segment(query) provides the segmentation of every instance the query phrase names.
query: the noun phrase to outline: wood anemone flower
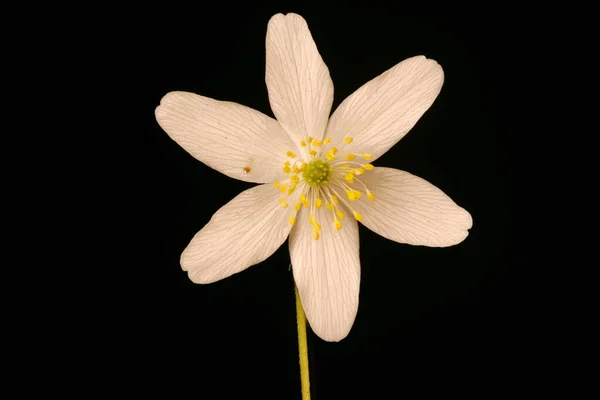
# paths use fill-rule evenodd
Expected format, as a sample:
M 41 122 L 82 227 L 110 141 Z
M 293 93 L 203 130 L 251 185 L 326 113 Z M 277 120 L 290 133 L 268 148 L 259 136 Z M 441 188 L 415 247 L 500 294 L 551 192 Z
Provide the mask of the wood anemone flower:
M 195 235 L 181 256 L 181 264 L 193 282 L 207 284 L 226 278 L 264 260 L 274 253 L 288 237 L 294 277 L 307 318 L 314 332 L 326 341 L 339 341 L 348 335 L 357 313 L 360 281 L 358 222 L 384 237 L 400 243 L 437 247 L 451 246 L 464 241 L 473 223 L 470 214 L 432 184 L 407 172 L 372 165 L 376 160 L 409 132 L 434 101 L 441 89 L 444 78 L 443 70 L 435 61 L 419 56 L 405 60 L 365 84 L 343 101 L 330 118 L 333 95 L 333 83 L 303 18 L 295 14 L 277 14 L 269 21 L 266 42 L 266 81 L 271 107 L 276 119 L 239 104 L 219 101 L 187 92 L 172 92 L 165 95 L 156 111 L 157 121 L 170 137 L 198 160 L 232 178 L 261 184 L 243 192 L 217 211 L 208 224 Z

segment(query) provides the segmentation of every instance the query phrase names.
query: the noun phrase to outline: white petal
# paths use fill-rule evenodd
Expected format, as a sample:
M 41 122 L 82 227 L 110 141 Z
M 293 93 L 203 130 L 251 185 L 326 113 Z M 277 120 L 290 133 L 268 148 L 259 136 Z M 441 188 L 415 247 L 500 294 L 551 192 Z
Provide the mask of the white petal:
M 193 156 L 210 167 L 230 177 L 249 182 L 264 183 L 273 182 L 281 178 L 282 174 L 281 170 L 288 150 L 297 151 L 296 146 L 277 121 L 255 110 L 236 103 L 219 101 L 187 92 L 171 92 L 163 97 L 155 112 L 157 121 L 169 136 Z
M 326 135 L 332 138 L 332 144 L 338 143 L 347 137 L 353 138 L 353 143 L 343 146 L 344 152 L 371 153 L 375 160 L 406 135 L 431 105 L 441 90 L 444 78 L 443 70 L 437 63 L 422 56 L 417 56 L 403 61 L 365 84 L 342 102 L 330 119 Z
M 472 218 L 468 212 L 454 203 L 451 199 L 439 189 L 423 179 L 404 171 L 388 168 L 376 168 L 360 177 L 376 197 L 375 201 L 369 201 L 365 195 L 350 204 L 363 215 L 363 224 L 373 231 L 391 240 L 402 243 L 435 247 L 446 247 L 461 243 L 468 235 L 468 231 L 472 226 Z M 353 186 L 358 189 L 358 184 Z
M 314 42 L 306 22 L 301 16 L 294 14 L 277 14 L 270 19 L 268 26 L 266 42 L 266 81 L 271 107 L 277 119 L 288 133 L 298 141 L 310 136 L 318 139 L 322 139 L 331 109 L 333 98 L 333 83 L 330 77 L 328 69 L 321 57 Z
M 317 211 L 318 220 L 321 226 L 320 239 L 315 241 L 312 236 L 312 227 L 308 221 L 307 210 L 303 209 L 290 235 L 290 252 L 294 277 L 307 318 L 313 330 L 318 336 L 327 341 L 339 341 L 347 336 L 352 326 L 357 313 L 360 281 L 359 239 L 357 222 L 349 215 L 343 221 L 343 228 L 338 231 L 334 229 L 332 215 L 324 207 Z
M 271 185 L 261 185 L 244 191 L 216 212 L 206 226 L 196 234 L 181 256 L 181 265 L 183 270 L 187 271 L 191 280 L 197 283 L 211 283 L 225 278 L 263 261 L 275 252 L 286 239 L 290 231 L 289 217 L 293 212 L 293 206 L 284 209 L 279 204 L 280 193 Z

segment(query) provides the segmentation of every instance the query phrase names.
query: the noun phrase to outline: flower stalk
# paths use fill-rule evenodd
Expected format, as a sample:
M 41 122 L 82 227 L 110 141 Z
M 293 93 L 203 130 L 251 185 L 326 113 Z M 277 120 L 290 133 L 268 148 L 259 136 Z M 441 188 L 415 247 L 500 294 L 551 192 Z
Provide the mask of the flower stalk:
M 310 400 L 310 382 L 309 377 L 308 352 L 306 326 L 306 317 L 302 305 L 297 287 L 295 287 L 296 310 L 298 338 L 299 358 L 301 382 L 301 386 L 302 400 Z

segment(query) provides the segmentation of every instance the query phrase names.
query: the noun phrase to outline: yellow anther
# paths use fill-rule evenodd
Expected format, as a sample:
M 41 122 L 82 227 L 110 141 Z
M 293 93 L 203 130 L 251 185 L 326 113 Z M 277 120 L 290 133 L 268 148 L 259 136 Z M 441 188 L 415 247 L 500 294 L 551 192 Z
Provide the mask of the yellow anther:
M 297 156 L 291 151 L 287 151 L 286 155 L 291 158 L 295 158 Z
M 286 208 L 288 207 L 288 204 L 285 200 L 285 198 L 281 198 L 279 202 L 281 206 L 281 207 Z
M 314 218 L 314 214 L 310 214 L 309 217 L 309 221 L 313 227 L 313 228 L 315 231 L 319 231 L 321 229 L 319 224 L 318 223 Z
M 306 147 L 307 144 L 306 143 L 303 139 L 302 141 L 301 139 L 300 144 L 302 147 Z
M 329 153 L 326 153 L 326 157 L 329 161 L 333 161 L 335 158 L 335 157 L 331 152 L 327 152 Z
M 356 195 L 354 191 L 352 190 L 347 190 L 346 192 L 347 196 L 350 201 L 355 201 L 356 199 Z
M 322 199 L 318 198 L 315 201 L 315 205 L 317 208 L 321 208 L 322 204 Z
M 295 223 L 295 216 L 290 216 L 289 220 L 289 224 L 292 225 L 296 224 Z
M 293 175 L 290 179 L 292 183 L 298 183 L 299 181 L 299 179 L 297 175 Z
M 308 138 L 307 136 L 307 143 L 311 144 L 310 143 L 312 142 L 313 138 L 309 136 Z
M 375 167 L 371 164 L 365 164 L 361 166 L 366 170 L 373 170 L 374 168 Z
M 341 167 L 343 169 L 349 169 L 352 167 L 348 164 L 342 164 Z
M 323 140 L 323 145 L 325 145 L 331 142 L 331 138 L 328 137 Z
M 285 161 L 284 164 L 284 166 L 288 166 L 289 167 L 290 166 L 290 162 L 289 161 Z
M 349 137 L 348 137 L 344 139 L 344 143 L 346 144 L 350 144 L 353 140 L 353 138 Z
M 351 153 L 349 153 L 348 155 L 347 153 L 346 159 L 349 160 L 353 160 L 355 159 L 355 155 Z
M 318 231 L 314 230 L 313 229 L 312 237 L 313 235 L 313 239 L 318 240 L 319 240 L 320 236 Z
M 295 207 L 294 207 L 296 211 L 299 211 L 301 207 L 301 203 L 299 202 L 298 201 L 295 205 Z
M 280 181 L 275 181 L 273 184 L 275 188 L 279 188 L 280 184 Z
M 313 156 L 317 154 L 317 153 L 316 151 L 311 149 L 310 151 L 309 149 L 309 154 L 313 155 Z
M 357 220 L 362 222 L 363 218 L 361 214 L 359 212 L 355 211 L 354 210 L 353 215 L 355 218 Z
M 360 168 L 356 168 L 353 172 L 355 173 L 353 174 L 359 175 L 363 174 L 365 171 L 362 167 L 358 167 Z
M 316 147 L 320 147 L 322 144 L 322 142 L 316 139 L 314 140 L 313 141 L 312 145 Z
M 339 201 L 337 197 L 332 195 L 331 197 L 332 197 L 333 204 L 338 205 Z
M 344 178 L 347 182 L 352 183 L 354 182 L 354 175 L 352 173 L 349 173 L 345 174 Z
M 297 166 L 293 166 L 291 170 L 292 173 L 296 174 L 301 172 L 301 171 Z
M 344 213 L 341 210 L 337 209 L 339 210 L 336 210 L 336 216 L 341 219 L 345 218 L 344 217 Z
M 334 219 L 334 225 L 336 230 L 340 230 L 342 227 L 342 225 L 341 221 L 340 221 L 336 219 L 335 221 Z
M 353 190 L 354 193 L 357 199 L 360 199 L 362 195 L 360 191 L 356 190 Z
M 282 170 L 285 174 L 289 174 L 291 171 L 289 166 L 284 166 Z
M 302 194 L 300 200 L 300 202 L 305 206 L 303 207 L 307 208 L 309 204 L 307 198 L 305 194 Z
M 336 147 L 332 147 L 329 151 L 334 155 L 337 153 L 337 149 Z
M 297 185 L 298 184 L 294 183 L 292 185 L 291 184 L 288 192 L 288 195 L 291 195 L 294 191 L 296 189 Z
M 326 203 L 326 207 L 329 211 L 333 211 L 333 205 L 331 203 L 327 202 Z
M 374 201 L 376 198 L 373 193 L 368 190 L 367 191 L 367 195 L 369 199 L 369 200 Z
M 287 191 L 288 187 L 287 185 L 281 185 L 280 188 L 280 192 L 283 193 Z
M 368 153 L 364 153 L 360 156 L 364 159 L 369 160 L 373 158 L 372 154 Z
M 301 165 L 300 171 L 301 170 L 303 172 L 305 172 L 307 167 L 307 164 L 303 162 Z

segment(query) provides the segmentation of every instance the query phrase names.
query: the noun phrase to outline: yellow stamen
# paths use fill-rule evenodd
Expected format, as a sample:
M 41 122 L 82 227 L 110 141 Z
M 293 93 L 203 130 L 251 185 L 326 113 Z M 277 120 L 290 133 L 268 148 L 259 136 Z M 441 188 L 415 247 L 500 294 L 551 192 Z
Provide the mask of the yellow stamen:
M 290 162 L 289 161 L 285 161 L 284 163 L 284 167 L 285 166 L 289 167 L 290 166 Z
M 369 199 L 369 200 L 374 201 L 376 198 L 373 193 L 367 190 L 367 195 Z
M 316 139 L 315 139 L 312 144 L 312 145 L 316 147 L 320 147 L 322 144 L 322 142 Z
M 317 208 L 321 208 L 322 204 L 322 200 L 319 198 L 318 197 L 315 201 L 315 205 Z
M 329 153 L 326 153 L 326 157 L 329 161 L 333 161 L 335 158 L 335 157 L 331 152 L 327 152 Z
M 277 182 L 273 182 L 275 183 L 273 184 L 275 188 L 279 188 L 280 184 L 280 181 L 275 181 Z
M 349 169 L 352 167 L 348 164 L 344 164 L 340 166 L 342 167 L 340 168 L 345 169 Z
M 313 140 L 313 138 L 309 136 L 308 138 L 307 136 L 307 143 L 309 143 L 310 144 Z
M 352 173 L 348 173 L 346 174 L 345 174 L 344 178 L 347 182 L 352 183 L 353 183 L 354 179 L 354 175 Z
M 313 155 L 313 156 L 317 154 L 317 153 L 316 151 L 311 149 L 310 151 L 309 149 L 309 154 Z
M 361 167 L 354 169 L 354 174 L 359 175 L 363 174 L 365 171 L 366 170 Z
M 292 185 L 291 184 L 288 192 L 288 195 L 291 195 L 294 191 L 296 189 L 297 185 L 298 184 L 294 183 Z
M 333 205 L 331 203 L 327 202 L 326 203 L 326 207 L 329 211 L 333 211 Z
M 337 153 L 337 149 L 336 147 L 332 147 L 329 151 L 334 155 Z
M 318 231 L 314 230 L 312 236 L 313 234 L 313 238 L 316 240 L 319 240 L 320 236 Z
M 355 218 L 357 220 L 361 222 L 362 222 L 363 218 L 361 214 L 359 212 L 355 211 L 354 210 L 353 215 Z
M 282 185 L 280 188 L 280 192 L 283 193 L 288 189 L 288 186 L 286 185 Z
M 296 174 L 301 172 L 301 169 L 294 165 L 291 170 L 292 173 Z
M 294 207 L 296 211 L 299 211 L 301 207 L 301 203 L 299 202 L 298 201 L 295 205 L 295 207 Z
M 290 179 L 292 183 L 298 183 L 299 181 L 299 177 L 297 175 L 293 175 Z
M 289 166 L 284 166 L 282 170 L 285 174 L 289 174 L 290 172 L 291 171 Z
M 345 144 L 350 144 L 353 140 L 353 138 L 349 137 L 348 137 L 344 140 Z
M 331 138 L 328 137 L 323 140 L 323 145 L 325 145 L 331 142 Z
M 307 144 L 306 143 L 303 139 L 300 143 L 300 144 L 302 147 L 306 147 Z
M 291 158 L 295 158 L 297 156 L 291 151 L 287 151 L 286 155 Z
M 308 207 L 309 203 L 307 199 L 306 194 L 302 194 L 300 200 L 300 201 L 304 206 L 306 208 Z
M 341 219 L 345 218 L 344 217 L 344 213 L 340 210 L 338 209 L 336 212 L 336 216 Z
M 361 166 L 366 170 L 373 170 L 374 168 L 375 167 L 371 164 L 365 164 Z
M 346 192 L 347 196 L 350 201 L 355 201 L 356 199 L 356 195 L 354 191 L 352 190 L 347 190 Z
M 307 167 L 307 164 L 303 162 L 301 165 L 300 171 L 301 170 L 303 172 L 305 172 Z
M 360 199 L 362 195 L 360 191 L 356 190 L 353 191 L 357 199 Z
M 287 208 L 288 207 L 288 203 L 286 203 L 285 198 L 281 198 L 279 202 L 281 207 L 283 208 Z
M 340 221 L 336 219 L 335 221 L 334 219 L 334 225 L 336 229 L 336 230 L 340 230 L 342 228 L 342 224 L 341 221 Z
M 337 197 L 333 195 L 331 197 L 334 204 L 337 205 L 338 205 L 339 201 Z
M 355 155 L 351 153 L 349 153 L 348 155 L 347 153 L 346 159 L 349 160 L 353 160 L 355 159 Z
M 293 226 L 295 223 L 295 216 L 290 216 L 289 220 L 289 224 Z
M 364 153 L 360 156 L 364 159 L 369 160 L 373 158 L 372 154 L 368 153 Z

